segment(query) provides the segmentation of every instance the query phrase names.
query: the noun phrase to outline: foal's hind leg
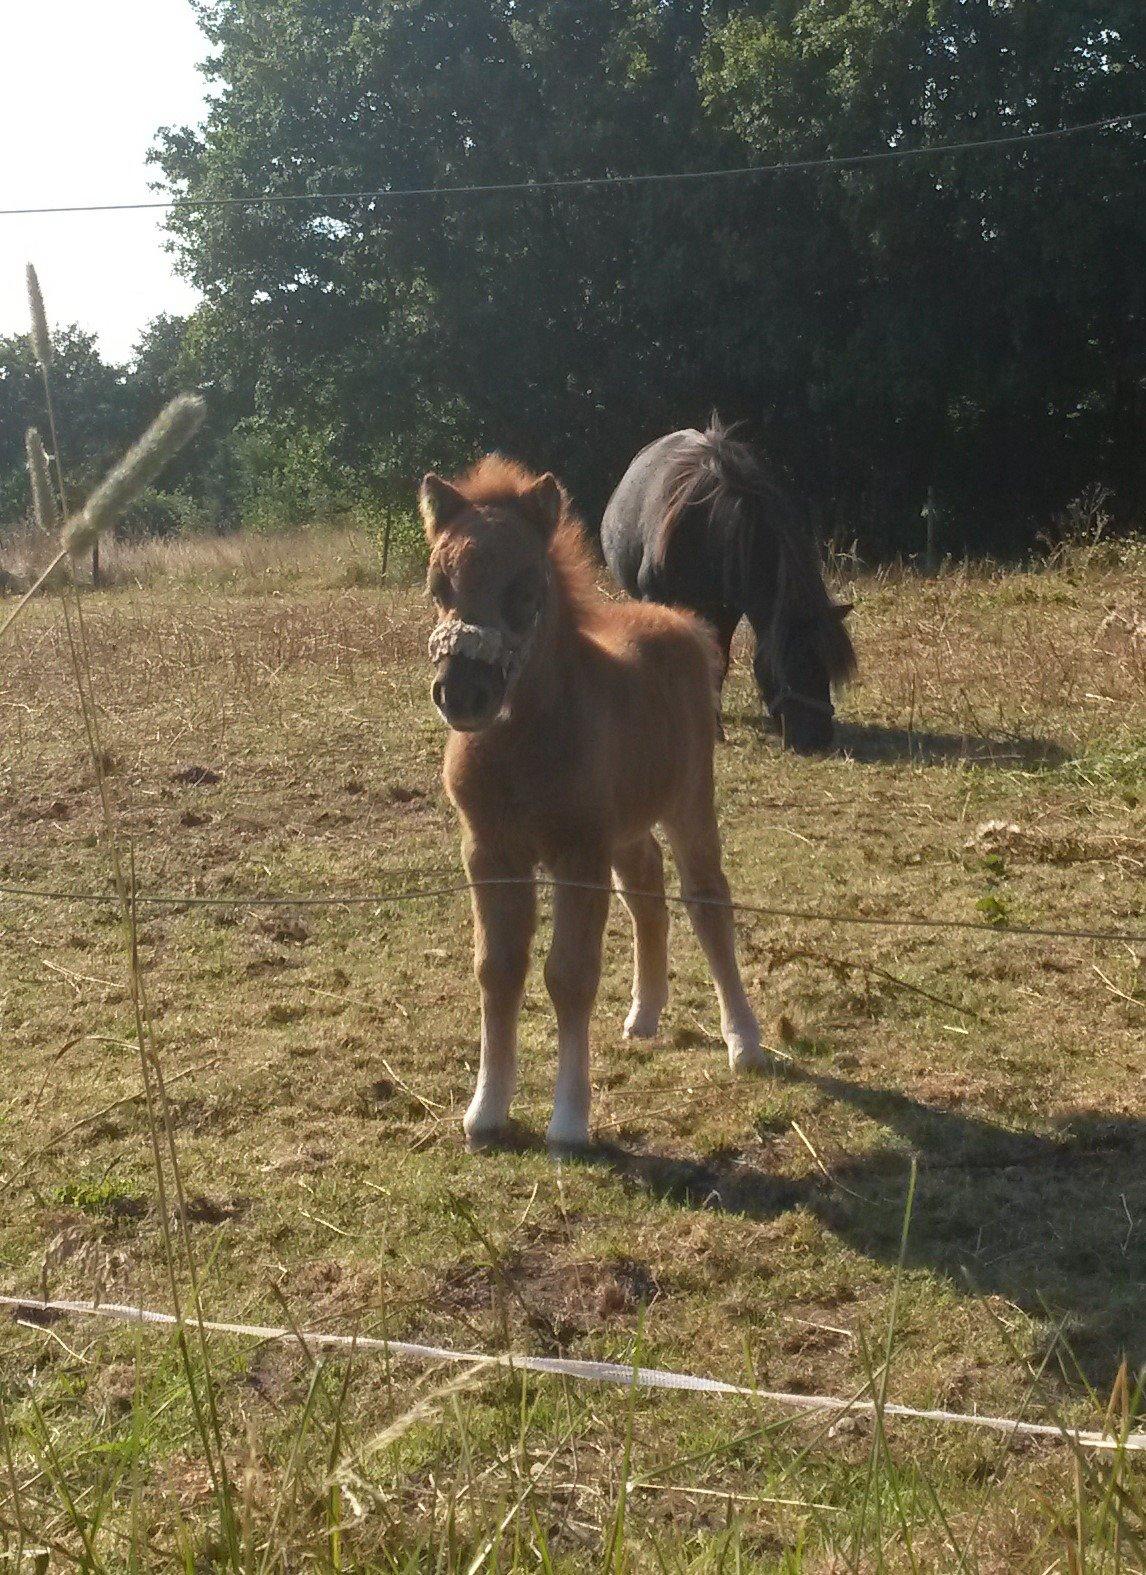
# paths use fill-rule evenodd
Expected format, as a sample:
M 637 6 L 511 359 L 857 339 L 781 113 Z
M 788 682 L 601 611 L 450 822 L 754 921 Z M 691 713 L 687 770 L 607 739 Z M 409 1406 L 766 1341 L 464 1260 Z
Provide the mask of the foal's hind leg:
M 625 1038 L 651 1038 L 657 1034 L 661 1013 L 668 1000 L 668 915 L 664 894 L 663 858 L 657 840 L 650 833 L 641 840 L 615 852 L 613 861 L 614 883 L 631 916 L 634 933 L 634 964 L 632 1006 L 624 1027 Z
M 556 1148 L 580 1147 L 588 1143 L 590 1098 L 589 1059 L 589 1026 L 600 977 L 602 940 L 609 907 L 608 860 L 603 856 L 599 861 L 587 859 L 554 871 L 555 880 L 567 879 L 571 884 L 555 886 L 553 906 L 553 938 L 545 970 L 546 984 L 555 1007 L 558 1026 L 558 1065 L 553 1112 L 546 1138 Z
M 735 936 L 729 888 L 722 869 L 719 835 L 711 802 L 665 825 L 681 877 L 682 890 L 689 916 L 712 973 L 721 1014 L 721 1031 L 728 1050 L 730 1067 L 736 1072 L 762 1068 L 770 1063 L 761 1046 L 759 1025 L 743 986 L 735 953 Z

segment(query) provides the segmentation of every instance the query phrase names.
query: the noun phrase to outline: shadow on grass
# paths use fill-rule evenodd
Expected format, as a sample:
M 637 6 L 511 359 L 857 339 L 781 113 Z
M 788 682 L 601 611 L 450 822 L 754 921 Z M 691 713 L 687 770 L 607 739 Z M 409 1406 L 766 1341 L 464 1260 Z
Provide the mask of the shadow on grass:
M 981 767 L 1035 771 L 1056 769 L 1071 759 L 1071 752 L 1053 740 L 1036 736 L 996 734 L 932 732 L 853 722 L 837 722 L 835 747 L 823 757 L 842 756 L 867 764 L 907 762 L 922 766 L 962 763 Z M 725 720 L 753 730 L 779 747 L 779 735 L 775 726 L 758 712 L 747 710 L 726 711 Z
M 779 1074 L 859 1110 L 898 1141 L 857 1158 L 825 1156 L 832 1177 L 786 1179 L 755 1168 L 740 1155 L 716 1155 L 699 1162 L 601 1144 L 591 1156 L 632 1185 L 683 1207 L 716 1209 L 763 1221 L 797 1205 L 807 1208 L 850 1247 L 886 1264 L 897 1262 L 911 1154 L 918 1156 L 919 1169 L 907 1253 L 908 1266 L 946 1275 L 960 1291 L 1003 1296 L 1035 1318 L 1060 1320 L 1077 1372 L 1066 1358 L 1063 1376 L 1108 1391 L 1124 1353 L 1134 1373 L 1146 1360 L 1146 1120 L 1079 1111 L 1049 1136 L 1018 1132 L 881 1089 L 793 1067 Z
M 1031 771 L 1055 769 L 1070 759 L 1069 752 L 1053 740 L 1040 737 L 922 732 L 871 724 L 841 723 L 837 727 L 837 751 L 862 763 L 908 762 L 920 765 L 962 763 L 980 766 Z

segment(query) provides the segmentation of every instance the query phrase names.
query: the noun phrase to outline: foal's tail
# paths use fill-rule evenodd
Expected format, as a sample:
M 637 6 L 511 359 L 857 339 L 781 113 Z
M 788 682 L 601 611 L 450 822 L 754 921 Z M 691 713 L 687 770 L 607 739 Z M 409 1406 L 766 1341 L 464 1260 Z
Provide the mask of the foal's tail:
M 706 510 L 711 548 L 722 557 L 730 604 L 744 605 L 737 594 L 771 557 L 775 564 L 771 622 L 771 640 L 777 646 L 794 627 L 802 626 L 811 633 L 830 681 L 841 685 L 855 675 L 856 653 L 842 619 L 851 608 L 834 603 L 825 587 L 818 550 L 812 535 L 800 526 L 790 501 L 754 450 L 734 437 L 714 413 L 699 440 L 688 445 L 674 463 L 669 504 L 659 529 L 655 556 L 662 566 L 685 516 Z

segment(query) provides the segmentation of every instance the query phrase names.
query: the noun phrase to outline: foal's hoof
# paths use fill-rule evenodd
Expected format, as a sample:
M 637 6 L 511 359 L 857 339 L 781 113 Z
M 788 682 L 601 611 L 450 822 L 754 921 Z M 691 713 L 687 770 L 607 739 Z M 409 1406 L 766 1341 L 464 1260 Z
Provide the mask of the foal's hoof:
M 475 1102 L 468 1108 L 463 1121 L 463 1129 L 468 1151 L 477 1152 L 498 1147 L 504 1143 L 510 1132 L 510 1121 L 508 1113 L 498 1109 L 491 1104 L 483 1107 Z
M 727 1041 L 730 1071 L 734 1074 L 745 1074 L 769 1069 L 773 1064 L 772 1059 L 756 1037 L 730 1035 Z
M 623 1038 L 631 1040 L 651 1039 L 657 1037 L 662 1009 L 640 1004 L 634 1004 L 626 1020 L 623 1030 Z
M 546 1134 L 546 1142 L 550 1153 L 556 1156 L 573 1155 L 583 1152 L 590 1146 L 589 1126 L 587 1121 L 567 1120 L 558 1121 L 556 1118 L 549 1123 Z
M 505 1145 L 510 1131 L 507 1127 L 479 1127 L 473 1129 L 465 1128 L 464 1133 L 467 1152 L 474 1154 L 493 1151 Z

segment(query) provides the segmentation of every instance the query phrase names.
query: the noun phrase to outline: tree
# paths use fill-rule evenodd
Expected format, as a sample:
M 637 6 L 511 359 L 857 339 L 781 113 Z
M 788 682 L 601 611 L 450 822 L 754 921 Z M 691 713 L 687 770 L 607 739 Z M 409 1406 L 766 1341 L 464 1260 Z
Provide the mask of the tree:
M 1146 343 L 1146 191 L 1139 130 L 1124 127 L 1068 141 L 822 173 L 604 189 L 178 209 L 171 220 L 184 268 L 207 297 L 190 328 L 228 421 L 314 434 L 334 482 L 410 489 L 418 471 L 495 444 L 564 473 L 592 515 L 635 448 L 662 430 L 703 419 L 710 407 L 751 418 L 822 524 L 879 546 L 913 546 L 928 486 L 963 520 L 963 541 L 1007 547 L 1101 471 L 1117 481 L 1128 505 L 1146 498 L 1141 441 Z M 165 131 L 156 155 L 173 194 L 215 196 L 393 190 L 681 170 L 885 150 L 1048 128 L 1128 112 L 1146 49 L 1146 12 L 1131 0 L 765 0 L 730 6 L 687 0 L 391 0 L 198 0 L 219 92 L 202 129 Z
M 687 232 L 704 239 L 695 201 L 623 191 L 574 198 L 554 194 L 339 204 L 335 218 L 290 206 L 181 212 L 173 223 L 189 273 L 207 296 L 215 344 L 242 344 L 255 362 L 253 407 L 263 417 L 290 412 L 336 431 L 336 463 L 395 468 L 407 481 L 426 458 L 458 459 L 482 442 L 512 443 L 528 458 L 553 461 L 577 479 L 600 481 L 667 412 L 666 385 L 691 374 L 667 325 L 697 285 Z M 701 127 L 696 75 L 705 8 L 699 3 L 512 3 L 399 4 L 383 10 L 329 0 L 279 0 L 268 6 L 223 3 L 200 9 L 217 51 L 215 72 L 232 90 L 214 104 L 205 133 L 170 132 L 161 140 L 161 163 L 174 190 L 222 194 L 255 187 L 281 192 L 439 185 L 687 167 L 719 156 Z
M 137 403 L 123 368 L 103 362 L 94 337 L 73 325 L 53 334 L 52 384 L 64 463 L 64 477 L 73 506 L 119 455 L 134 433 Z M 11 522 L 28 514 L 30 506 L 23 439 L 28 426 L 37 426 L 50 448 L 50 438 L 41 377 L 28 335 L 0 338 L 0 521 Z
M 807 227 L 822 240 L 819 290 L 840 307 L 819 346 L 827 372 L 816 389 L 827 430 L 836 438 L 850 431 L 848 467 L 857 476 L 856 447 L 871 444 L 873 474 L 912 479 L 905 522 L 930 482 L 937 483 L 964 517 L 965 535 L 985 546 L 1014 544 L 1006 524 L 1032 526 L 1106 467 L 1129 514 L 1146 504 L 1143 433 L 1146 416 L 1146 189 L 1141 130 L 1123 126 L 1073 139 L 857 169 L 822 181 L 822 222 Z M 831 0 L 825 3 L 743 6 L 710 36 L 703 72 L 707 106 L 761 160 L 933 145 L 1088 122 L 1142 109 L 1135 87 L 1146 61 L 1146 12 L 1133 0 L 1095 6 L 1074 0 Z

